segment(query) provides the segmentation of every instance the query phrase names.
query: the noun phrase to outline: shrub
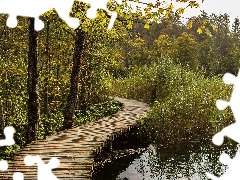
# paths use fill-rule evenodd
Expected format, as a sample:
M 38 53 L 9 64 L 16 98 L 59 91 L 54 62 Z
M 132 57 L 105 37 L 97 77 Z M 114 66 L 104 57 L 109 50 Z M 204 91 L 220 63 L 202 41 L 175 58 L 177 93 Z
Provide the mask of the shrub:
M 232 116 L 228 108 L 226 112 L 220 112 L 217 108 L 215 104 L 217 99 L 229 99 L 230 91 L 231 87 L 225 86 L 220 79 L 216 77 L 211 79 L 207 79 L 192 72 L 186 72 L 181 74 L 183 76 L 178 76 L 173 82 L 170 78 L 170 82 L 166 82 L 169 84 L 169 89 L 173 89 L 169 96 L 163 99 L 156 101 L 152 107 L 151 111 L 149 114 L 149 125 L 159 132 L 157 133 L 163 137 L 174 139 L 178 139 L 180 138 L 184 139 L 188 138 L 195 139 L 203 139 L 210 135 L 214 134 L 218 131 L 232 122 Z
M 158 132 L 154 134 L 164 139 L 169 139 L 174 140 L 194 138 L 204 139 L 210 135 L 215 133 L 232 122 L 233 118 L 229 108 L 225 111 L 219 111 L 216 106 L 216 100 L 218 99 L 229 100 L 232 87 L 233 86 L 225 85 L 220 77 L 205 78 L 203 73 L 199 72 L 194 72 L 179 65 L 174 64 L 170 59 L 163 59 L 147 67 L 143 67 L 133 72 L 131 77 L 120 80 L 115 80 L 115 84 L 117 95 L 140 100 L 147 102 L 151 104 L 151 110 L 148 117 L 143 123 L 147 126 L 149 130 Z

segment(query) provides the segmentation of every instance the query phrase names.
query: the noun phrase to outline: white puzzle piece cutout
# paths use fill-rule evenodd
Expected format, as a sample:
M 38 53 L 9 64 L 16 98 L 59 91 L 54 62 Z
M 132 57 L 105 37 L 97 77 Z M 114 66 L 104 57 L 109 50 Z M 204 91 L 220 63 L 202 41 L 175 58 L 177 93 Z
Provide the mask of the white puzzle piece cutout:
M 15 142 L 13 138 L 14 133 L 15 129 L 12 126 L 8 126 L 4 128 L 4 131 L 5 139 L 0 140 L 0 147 L 4 146 L 8 146 L 16 144 L 15 143 Z M 6 171 L 8 169 L 8 165 L 7 161 L 3 160 L 1 160 L 0 163 L 0 171 Z
M 24 180 L 24 175 L 20 172 L 15 172 L 13 175 L 13 180 Z
M 9 127 L 5 127 L 4 130 L 5 139 L 1 140 L 0 141 L 0 147 L 4 146 L 8 146 L 16 144 L 15 143 L 13 136 L 15 129 L 11 126 L 7 126 Z
M 239 179 L 240 177 L 240 173 L 239 169 L 240 165 L 240 149 L 238 145 L 238 150 L 235 157 L 232 160 L 226 153 L 222 153 L 220 157 L 220 162 L 226 165 L 228 165 L 228 169 L 227 169 L 226 173 L 225 173 L 220 177 L 213 176 L 212 174 L 208 173 L 206 173 L 207 177 L 212 179 L 213 180 L 230 180 Z
M 8 169 L 8 165 L 7 161 L 3 160 L 1 160 L 0 163 L 0 171 L 6 171 Z
M 102 9 L 106 11 L 107 13 L 111 15 L 111 17 L 108 27 L 108 29 L 111 29 L 112 28 L 115 21 L 117 17 L 117 12 L 113 12 L 108 10 L 107 5 L 107 4 L 109 0 L 97 0 L 99 1 L 93 0 L 83 0 L 81 1 L 87 3 L 91 5 L 91 7 L 87 12 L 86 16 L 91 19 L 95 18 L 97 13 L 97 9 Z M 122 4 L 122 0 L 117 0 L 115 1 L 119 4 Z
M 59 160 L 58 159 L 54 157 L 50 159 L 49 163 L 45 164 L 42 160 L 38 155 L 36 156 L 30 156 L 30 155 L 25 157 L 24 161 L 27 166 L 31 166 L 35 164 L 35 162 L 38 166 L 38 180 L 58 180 L 58 178 L 52 173 L 52 169 L 57 168 L 60 164 Z M 23 180 L 18 178 L 23 178 L 20 173 L 19 173 L 15 175 L 17 179 L 15 180 Z
M 44 25 L 44 24 L 39 18 L 39 16 L 50 10 L 54 8 L 57 12 L 60 18 L 66 22 L 70 27 L 76 29 L 79 25 L 79 20 L 76 18 L 69 17 L 70 12 L 74 2 L 74 0 L 0 0 L 0 13 L 7 14 L 9 14 L 9 16 L 6 23 L 8 27 L 12 28 L 16 27 L 18 23 L 17 20 L 17 16 L 22 16 L 31 17 L 35 18 L 35 30 L 39 31 L 39 30 L 43 29 Z M 107 6 L 108 0 L 85 0 L 81 2 L 89 3 L 91 7 L 88 9 L 87 13 L 87 17 L 90 18 L 94 18 L 96 17 L 97 9 L 101 9 L 100 8 L 104 10 L 111 15 L 111 19 L 109 24 L 108 29 L 111 29 L 116 19 L 118 13 L 107 10 Z M 117 0 L 117 3 L 122 4 L 122 0 Z
M 213 143 L 219 146 L 222 145 L 222 144 L 224 140 L 224 136 L 227 136 L 237 142 L 240 143 L 240 137 L 239 133 L 240 125 L 240 111 L 239 107 L 240 101 L 240 72 L 239 70 L 239 74 L 237 77 L 229 73 L 226 73 L 223 78 L 224 83 L 229 84 L 234 84 L 232 95 L 229 102 L 221 100 L 217 100 L 216 104 L 219 110 L 223 110 L 228 106 L 230 106 L 232 111 L 235 118 L 235 123 L 232 124 L 226 127 L 216 134 L 213 138 Z
M 240 69 L 237 77 L 229 73 L 226 73 L 223 78 L 224 83 L 229 84 L 234 84 L 232 95 L 229 102 L 221 100 L 217 100 L 216 104 L 218 109 L 220 110 L 224 110 L 227 106 L 230 106 L 232 110 L 236 122 L 224 128 L 219 132 L 215 135 L 214 135 L 212 140 L 214 144 L 218 145 L 219 146 L 223 144 L 224 138 L 226 136 L 237 142 L 240 143 L 240 136 L 239 132 L 240 126 L 240 112 L 239 108 L 240 100 Z M 229 166 L 225 174 L 218 178 L 209 173 L 206 173 L 207 177 L 211 178 L 213 180 L 225 180 L 236 179 L 240 179 L 240 173 L 239 169 L 240 165 L 240 152 L 239 143 L 238 145 L 238 150 L 235 157 L 232 160 L 227 154 L 223 153 L 220 157 L 220 161 L 224 164 Z
M 61 19 L 65 21 L 69 26 L 73 28 L 77 28 L 79 24 L 79 20 L 76 18 L 70 18 L 69 15 L 71 9 L 74 1 L 72 0 L 1 0 L 0 3 L 0 13 L 9 14 L 9 16 L 7 20 L 7 26 L 11 28 L 13 28 L 17 26 L 17 16 L 22 16 L 31 17 L 35 18 L 35 28 L 36 30 L 40 30 L 44 27 L 44 23 L 39 19 L 39 16 L 48 11 L 54 8 L 57 12 Z

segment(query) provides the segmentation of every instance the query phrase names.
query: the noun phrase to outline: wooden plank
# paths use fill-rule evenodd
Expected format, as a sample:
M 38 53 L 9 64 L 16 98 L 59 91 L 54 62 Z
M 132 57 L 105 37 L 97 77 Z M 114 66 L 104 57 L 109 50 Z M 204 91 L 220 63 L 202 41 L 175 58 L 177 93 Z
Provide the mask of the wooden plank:
M 9 169 L 0 173 L 0 179 L 12 179 L 13 172 L 20 172 L 24 173 L 24 180 L 37 179 L 37 165 L 27 166 L 24 163 L 24 157 L 31 154 L 32 156 L 39 155 L 46 164 L 53 157 L 57 157 L 60 162 L 60 166 L 52 171 L 59 180 L 84 179 L 91 179 L 94 165 L 94 156 L 102 150 L 102 148 L 107 146 L 109 142 L 113 141 L 117 137 L 128 131 L 136 125 L 139 117 L 141 117 L 149 111 L 149 107 L 147 104 L 133 100 L 131 100 L 120 98 L 114 98 L 124 104 L 124 108 L 115 114 L 98 120 L 94 122 L 89 122 L 84 125 L 72 128 L 72 129 L 57 133 L 44 139 L 29 145 L 16 153 L 16 155 L 11 162 L 9 160 Z

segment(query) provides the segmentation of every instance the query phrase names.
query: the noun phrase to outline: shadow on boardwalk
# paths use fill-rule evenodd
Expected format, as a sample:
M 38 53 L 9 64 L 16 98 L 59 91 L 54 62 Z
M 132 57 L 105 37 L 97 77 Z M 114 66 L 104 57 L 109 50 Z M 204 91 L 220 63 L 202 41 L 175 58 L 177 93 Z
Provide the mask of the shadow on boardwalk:
M 22 172 L 24 175 L 24 180 L 30 180 L 37 179 L 37 165 L 31 166 L 26 166 L 24 163 L 24 158 L 27 154 L 32 156 L 39 155 L 46 164 L 53 157 L 57 157 L 60 162 L 60 166 L 52 171 L 59 180 L 86 179 L 91 179 L 92 175 L 94 160 L 94 156 L 100 152 L 101 152 L 102 148 L 107 146 L 109 141 L 111 141 L 116 137 L 129 130 L 137 124 L 137 120 L 149 111 L 149 107 L 147 104 L 134 100 L 119 98 L 114 99 L 123 103 L 123 109 L 119 111 L 115 114 L 98 120 L 94 122 L 89 122 L 85 124 L 56 134 L 48 137 L 44 140 L 42 140 L 34 144 L 29 145 L 17 153 L 12 162 L 9 162 L 9 167 L 7 171 L 0 173 L 0 179 L 13 179 L 13 172 Z

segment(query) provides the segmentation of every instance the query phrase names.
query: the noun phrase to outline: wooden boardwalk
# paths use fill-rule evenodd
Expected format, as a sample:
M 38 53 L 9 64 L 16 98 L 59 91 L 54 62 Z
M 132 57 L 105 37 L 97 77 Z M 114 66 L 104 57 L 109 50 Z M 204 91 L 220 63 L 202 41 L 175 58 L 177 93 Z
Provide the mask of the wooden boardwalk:
M 46 164 L 53 157 L 57 157 L 60 162 L 60 166 L 52 171 L 56 177 L 60 180 L 91 179 L 93 170 L 94 157 L 97 153 L 101 152 L 102 148 L 108 146 L 114 138 L 129 130 L 137 124 L 137 120 L 149 111 L 149 106 L 146 104 L 138 101 L 120 98 L 114 98 L 124 104 L 124 108 L 113 115 L 97 120 L 99 121 L 89 122 L 83 125 L 58 133 L 48 137 L 44 140 L 42 140 L 34 144 L 29 145 L 17 153 L 12 162 L 8 162 L 9 166 L 8 171 L 0 171 L 0 179 L 13 179 L 13 172 L 22 172 L 24 175 L 24 180 L 32 180 L 37 179 L 37 165 L 31 166 L 26 166 L 24 163 L 24 158 L 26 155 L 30 155 L 34 156 L 39 155 Z

